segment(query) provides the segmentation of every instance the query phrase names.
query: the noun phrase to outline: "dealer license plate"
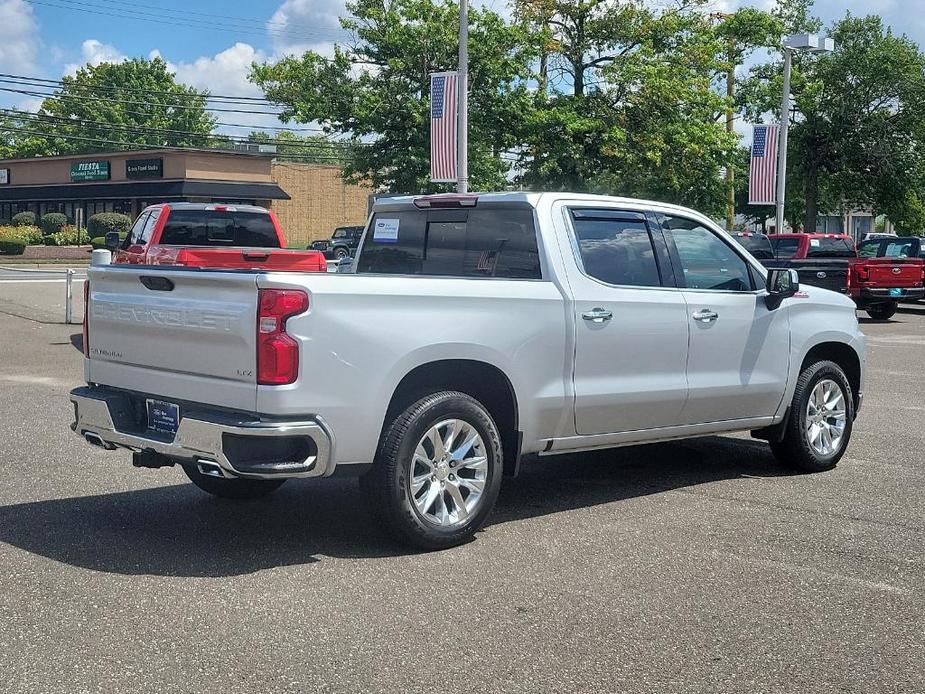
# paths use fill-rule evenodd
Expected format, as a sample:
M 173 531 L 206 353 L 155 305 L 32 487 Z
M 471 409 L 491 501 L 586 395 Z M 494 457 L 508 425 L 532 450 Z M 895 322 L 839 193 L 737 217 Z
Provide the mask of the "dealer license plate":
M 163 433 L 172 434 L 176 434 L 179 424 L 180 418 L 178 405 L 173 403 L 158 400 L 148 399 L 146 401 L 147 409 L 148 427 L 153 430 Z
M 890 296 L 893 297 L 901 297 L 903 294 L 903 290 L 900 288 L 891 288 L 890 291 Z

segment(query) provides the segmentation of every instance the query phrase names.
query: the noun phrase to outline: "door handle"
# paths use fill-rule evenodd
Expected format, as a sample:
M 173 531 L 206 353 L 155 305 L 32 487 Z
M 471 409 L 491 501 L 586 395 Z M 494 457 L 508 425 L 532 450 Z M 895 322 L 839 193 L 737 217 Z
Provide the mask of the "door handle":
M 719 318 L 719 314 L 709 309 L 702 309 L 692 314 L 693 319 L 704 323 L 711 323 Z
M 583 319 L 589 321 L 596 323 L 602 323 L 612 319 L 612 312 L 602 308 L 595 308 L 582 314 Z

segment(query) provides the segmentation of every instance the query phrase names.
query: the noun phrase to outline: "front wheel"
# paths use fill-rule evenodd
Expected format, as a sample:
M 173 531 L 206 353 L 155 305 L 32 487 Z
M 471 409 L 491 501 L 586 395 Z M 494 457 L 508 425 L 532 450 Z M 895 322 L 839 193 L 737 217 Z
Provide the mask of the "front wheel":
M 820 361 L 806 367 L 798 379 L 783 440 L 770 445 L 776 458 L 784 464 L 805 472 L 818 472 L 833 469 L 844 454 L 851 436 L 855 412 L 853 396 L 846 376 L 840 366 L 830 361 Z
M 349 250 L 345 248 L 340 247 L 335 249 L 333 253 L 335 260 L 342 260 L 350 256 Z
M 474 398 L 459 392 L 445 391 L 426 396 L 413 404 L 388 424 L 373 467 L 362 479 L 361 483 L 375 513 L 381 517 L 387 529 L 400 541 L 425 550 L 445 549 L 465 542 L 481 527 L 495 504 L 501 484 L 503 461 L 500 433 L 488 411 Z
M 208 493 L 223 498 L 241 500 L 260 498 L 276 490 L 283 484 L 285 480 L 267 480 L 238 478 L 234 479 L 221 478 L 203 474 L 194 466 L 184 465 L 183 470 L 194 485 Z
M 886 302 L 888 303 L 878 304 L 871 306 L 866 310 L 870 318 L 877 320 L 888 320 L 897 312 L 898 306 L 898 302 Z

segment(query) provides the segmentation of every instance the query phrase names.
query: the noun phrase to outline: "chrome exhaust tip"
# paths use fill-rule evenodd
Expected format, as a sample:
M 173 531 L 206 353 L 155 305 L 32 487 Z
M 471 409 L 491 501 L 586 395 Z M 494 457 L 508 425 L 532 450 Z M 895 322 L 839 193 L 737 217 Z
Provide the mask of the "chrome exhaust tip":
M 199 460 L 196 464 L 197 469 L 202 475 L 225 479 L 226 476 L 219 465 L 213 462 Z
M 93 432 L 84 432 L 83 435 L 86 441 L 90 444 L 108 451 L 116 450 L 115 446 L 104 441 L 101 436 Z

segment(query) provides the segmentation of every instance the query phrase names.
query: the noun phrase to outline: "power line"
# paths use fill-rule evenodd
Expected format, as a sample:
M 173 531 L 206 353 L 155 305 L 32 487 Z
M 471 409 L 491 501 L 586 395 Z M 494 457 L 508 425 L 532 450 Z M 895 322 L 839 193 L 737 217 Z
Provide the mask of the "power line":
M 99 138 L 71 135 L 51 134 L 18 128 L 8 128 L 0 127 L 0 131 L 15 132 L 20 132 L 52 140 L 59 139 L 88 142 L 93 142 L 130 148 L 140 150 L 144 150 L 201 151 L 196 148 L 165 145 L 151 145 L 144 143 L 111 140 L 104 138 Z M 313 159 L 340 162 L 343 158 L 335 156 L 311 155 Z M 283 155 L 283 158 L 308 157 L 309 155 Z M 229 153 L 230 150 L 213 149 L 208 151 L 219 153 Z
M 256 140 L 211 133 L 201 133 L 193 131 L 161 128 L 150 126 L 141 126 L 123 125 L 83 119 L 75 119 L 44 114 L 27 113 L 10 109 L 0 109 L 0 113 L 29 122 L 42 122 L 54 124 L 93 126 L 106 129 L 132 132 L 144 135 L 176 135 L 196 137 L 207 139 L 214 139 L 232 144 L 269 144 L 304 149 L 348 149 L 355 146 L 364 146 L 364 143 L 350 143 L 334 140 L 330 140 L 326 142 L 308 142 L 293 140 L 266 138 Z
M 181 26 L 187 28 L 228 31 L 263 36 L 267 34 L 281 38 L 299 39 L 311 41 L 329 38 L 321 34 L 313 32 L 300 33 L 289 30 L 266 27 L 263 31 L 251 27 L 261 20 L 234 20 L 216 21 L 219 16 L 213 16 L 212 21 L 206 22 L 187 18 L 188 13 L 179 14 L 174 10 L 166 10 L 167 14 L 155 13 L 137 9 L 114 8 L 110 5 L 119 3 L 100 4 L 78 0 L 24 0 L 30 4 L 111 17 L 169 25 L 174 27 Z
M 255 110 L 233 109 L 218 108 L 206 106 L 190 106 L 181 104 L 149 102 L 114 99 L 102 97 L 93 97 L 98 101 L 110 103 L 146 106 L 153 106 L 167 108 L 190 110 L 199 110 L 203 108 L 213 112 L 250 114 L 257 115 L 270 115 L 278 117 L 282 114 L 276 112 Z M 79 100 L 86 97 L 28 90 L 15 89 L 11 87 L 0 87 L 0 91 L 21 94 L 34 97 Z M 194 98 L 203 98 L 199 96 Z
M 65 81 L 3 73 L 0 73 L 0 82 L 47 89 L 65 87 Z M 66 86 L 95 91 L 126 93 L 138 93 L 148 95 L 178 96 L 173 92 L 135 89 L 116 87 L 90 86 L 70 83 Z M 210 93 L 202 96 L 208 100 L 226 100 L 236 102 L 259 102 L 268 104 L 272 103 L 264 97 L 257 97 L 222 95 L 215 95 Z

